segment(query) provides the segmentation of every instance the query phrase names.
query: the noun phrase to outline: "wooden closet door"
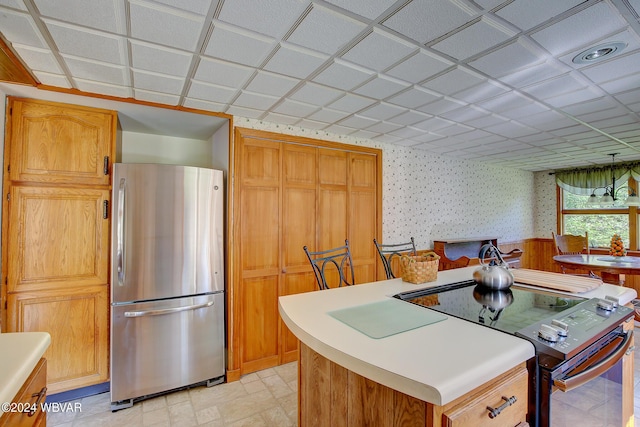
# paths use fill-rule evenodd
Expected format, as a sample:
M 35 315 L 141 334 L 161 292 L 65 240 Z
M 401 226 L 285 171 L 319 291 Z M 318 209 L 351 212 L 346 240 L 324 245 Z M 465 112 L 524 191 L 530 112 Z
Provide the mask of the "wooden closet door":
M 110 185 L 109 166 L 112 149 L 117 118 L 116 112 L 73 105 L 26 99 L 10 98 L 11 125 L 11 159 L 10 180 L 15 181 L 46 182 L 59 184 L 66 183 L 77 183 L 83 185 Z M 105 166 L 105 158 L 109 159 Z
M 318 233 L 317 247 L 312 250 L 323 250 L 344 245 L 345 241 L 348 236 L 348 217 L 349 213 L 348 196 L 348 152 L 326 149 L 319 149 L 318 159 L 318 198 L 319 202 L 317 227 Z M 356 276 L 356 283 L 360 282 Z
M 282 287 L 280 295 L 287 295 L 316 290 L 317 286 L 310 265 L 303 248 L 306 245 L 312 248 L 316 246 L 316 195 L 317 173 L 317 149 L 313 147 L 288 144 L 283 144 L 283 187 L 282 261 Z M 298 340 L 281 321 L 281 363 L 286 363 L 297 359 L 298 351 Z
M 237 308 L 239 316 L 241 363 L 242 372 L 250 372 L 274 366 L 279 363 L 278 333 L 280 322 L 277 305 L 279 290 L 280 270 L 280 206 L 281 146 L 267 141 L 245 138 L 239 146 L 240 165 L 238 169 L 241 186 L 239 219 L 240 253 L 239 283 Z

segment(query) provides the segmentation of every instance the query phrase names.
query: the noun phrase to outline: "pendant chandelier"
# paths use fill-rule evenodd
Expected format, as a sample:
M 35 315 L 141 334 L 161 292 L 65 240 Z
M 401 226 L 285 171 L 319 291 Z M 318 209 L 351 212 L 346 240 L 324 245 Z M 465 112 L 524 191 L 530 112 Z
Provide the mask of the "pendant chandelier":
M 592 190 L 587 203 L 593 206 L 599 205 L 608 207 L 616 205 L 629 206 L 640 206 L 640 199 L 633 189 L 626 185 L 616 188 L 616 178 L 614 172 L 614 168 L 615 156 L 620 153 L 610 153 L 611 159 L 611 183 L 603 187 L 597 187 Z M 603 189 L 605 191 L 601 196 L 597 196 L 596 192 Z

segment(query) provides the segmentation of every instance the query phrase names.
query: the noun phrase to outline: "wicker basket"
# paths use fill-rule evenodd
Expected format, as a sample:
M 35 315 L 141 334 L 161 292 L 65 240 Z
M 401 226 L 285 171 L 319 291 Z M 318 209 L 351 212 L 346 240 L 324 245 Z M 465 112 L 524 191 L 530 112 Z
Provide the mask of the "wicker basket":
M 438 267 L 440 256 L 433 252 L 428 252 L 417 256 L 410 256 L 404 255 L 400 258 L 402 266 L 402 281 L 418 284 L 437 280 Z

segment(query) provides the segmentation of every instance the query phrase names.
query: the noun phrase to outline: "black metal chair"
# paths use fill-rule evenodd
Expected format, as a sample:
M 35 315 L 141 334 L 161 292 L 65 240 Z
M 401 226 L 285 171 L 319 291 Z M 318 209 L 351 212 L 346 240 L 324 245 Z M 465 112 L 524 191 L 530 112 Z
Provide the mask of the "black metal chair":
M 348 239 L 345 239 L 345 245 L 327 250 L 314 252 L 309 251 L 307 246 L 302 247 L 304 250 L 314 271 L 315 277 L 320 290 L 330 289 L 332 287 L 349 286 L 355 284 L 353 264 L 349 246 Z M 333 284 L 337 281 L 337 286 L 329 286 L 329 282 Z
M 394 256 L 400 258 L 403 254 L 412 255 L 417 255 L 417 251 L 415 245 L 414 239 L 412 236 L 409 242 L 396 244 L 379 244 L 375 238 L 373 240 L 384 267 L 387 279 L 392 279 L 396 277 L 392 269 L 392 260 Z

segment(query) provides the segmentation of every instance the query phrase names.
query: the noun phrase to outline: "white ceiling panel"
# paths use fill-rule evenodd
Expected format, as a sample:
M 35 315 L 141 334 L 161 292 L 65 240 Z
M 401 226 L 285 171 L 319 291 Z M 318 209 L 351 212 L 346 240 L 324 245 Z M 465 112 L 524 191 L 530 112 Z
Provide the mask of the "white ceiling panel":
M 389 18 L 383 22 L 383 25 L 420 43 L 425 44 L 447 33 L 464 24 L 477 15 L 476 11 L 469 6 L 462 3 L 448 0 L 412 0 Z
M 494 21 L 485 17 L 466 28 L 432 45 L 433 48 L 450 56 L 457 59 L 466 59 L 506 41 L 517 33 Z
M 292 0 L 271 2 L 250 0 L 226 0 L 219 15 L 220 20 L 261 33 L 276 38 L 280 38 L 284 36 L 303 13 L 310 4 L 310 2 L 305 0 Z
M 245 65 L 256 67 L 264 62 L 268 55 L 273 51 L 276 46 L 275 40 L 239 29 L 230 27 L 223 24 L 216 24 L 204 52 L 205 55 Z
M 398 38 L 385 34 L 378 30 L 374 30 L 356 45 L 343 55 L 343 58 L 354 63 L 379 72 L 395 64 L 401 59 L 409 55 L 416 50 L 416 48 L 402 41 Z
M 126 39 L 119 36 L 114 36 L 103 32 L 89 31 L 85 29 L 64 24 L 59 24 L 52 21 L 45 21 L 48 29 L 58 50 L 62 53 L 85 58 L 121 65 L 126 64 Z
M 193 55 L 187 52 L 166 48 L 160 48 L 156 45 L 137 41 L 130 42 L 131 58 L 131 65 L 135 68 L 175 76 L 186 77 L 192 61 Z
M 300 133 L 313 129 L 443 154 L 450 158 L 469 159 L 531 171 L 605 163 L 609 152 L 625 153 L 624 159 L 640 161 L 640 22 L 632 15 L 626 0 L 271 0 L 263 3 L 252 0 L 21 0 L 0 0 L 0 33 L 40 84 L 110 96 L 235 115 L 236 125 L 252 118 L 285 127 L 296 126 Z M 626 43 L 626 48 L 596 63 L 575 64 L 572 57 L 592 46 L 615 41 Z M 165 124 L 178 132 L 187 125 L 177 120 Z
M 131 25 L 131 37 L 157 43 L 161 45 L 193 51 L 198 48 L 197 43 L 204 26 L 204 20 L 202 16 L 185 12 L 181 13 L 176 10 L 162 6 L 149 3 L 139 3 L 129 2 L 129 9 Z
M 116 0 L 58 0 L 54 1 L 46 0 L 34 0 L 35 5 L 43 16 L 57 19 L 82 26 L 89 27 L 113 33 L 126 34 L 126 24 L 124 10 L 124 3 Z
M 271 58 L 264 67 L 264 69 L 293 77 L 302 78 L 306 78 L 323 63 L 329 58 L 313 51 L 304 49 L 288 44 L 282 44 L 277 51 Z
M 296 27 L 294 31 L 286 40 L 290 42 L 301 46 L 328 54 L 332 54 L 346 46 L 352 39 L 365 29 L 365 24 L 317 5 L 314 5 L 313 9 L 308 13 L 300 24 Z

